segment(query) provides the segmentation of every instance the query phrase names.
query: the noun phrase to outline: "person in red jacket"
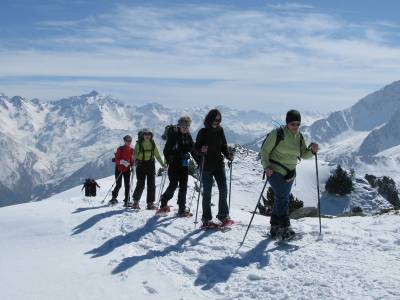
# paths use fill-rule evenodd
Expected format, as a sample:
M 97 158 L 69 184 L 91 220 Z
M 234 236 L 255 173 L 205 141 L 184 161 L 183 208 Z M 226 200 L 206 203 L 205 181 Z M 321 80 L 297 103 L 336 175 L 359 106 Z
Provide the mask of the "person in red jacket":
M 124 178 L 125 194 L 124 202 L 124 206 L 127 207 L 128 205 L 130 190 L 130 184 L 131 168 L 134 164 L 134 151 L 132 147 L 131 148 L 132 138 L 130 135 L 126 135 L 123 139 L 125 144 L 121 146 L 117 149 L 115 156 L 115 162 L 116 166 L 115 171 L 116 185 L 112 193 L 112 199 L 108 202 L 112 205 L 118 203 L 117 196 L 122 184 L 122 177 Z

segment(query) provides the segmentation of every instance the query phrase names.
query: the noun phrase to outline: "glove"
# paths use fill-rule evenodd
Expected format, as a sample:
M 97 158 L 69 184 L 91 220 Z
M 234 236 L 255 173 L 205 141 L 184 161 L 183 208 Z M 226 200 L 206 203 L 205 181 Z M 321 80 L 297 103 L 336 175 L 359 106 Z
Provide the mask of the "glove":
M 120 160 L 120 165 L 122 165 L 126 167 L 130 167 L 128 166 L 130 165 L 128 161 L 124 160 Z

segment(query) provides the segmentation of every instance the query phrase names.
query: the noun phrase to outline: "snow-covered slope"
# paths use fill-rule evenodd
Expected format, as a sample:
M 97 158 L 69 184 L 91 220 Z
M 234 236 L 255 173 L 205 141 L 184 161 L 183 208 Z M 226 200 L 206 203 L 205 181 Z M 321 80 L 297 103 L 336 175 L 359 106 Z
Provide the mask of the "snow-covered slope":
M 0 206 L 8 205 L 46 197 L 77 185 L 86 177 L 100 178 L 113 173 L 112 168 L 103 168 L 104 165 L 109 165 L 113 152 L 126 134 L 136 135 L 140 128 L 149 127 L 155 131 L 157 144 L 162 144 L 160 137 L 166 125 L 173 123 L 183 114 L 189 114 L 193 119 L 192 130 L 194 134 L 202 126 L 203 118 L 211 107 L 193 108 L 174 110 L 156 103 L 150 103 L 140 106 L 129 106 L 109 96 L 104 96 L 94 91 L 84 95 L 66 98 L 48 103 L 42 103 L 37 99 L 30 100 L 20 97 L 8 97 L 0 93 L 0 143 L 2 147 L 2 154 L 0 158 L 0 165 L 3 171 L 0 175 Z M 219 107 L 223 114 L 223 121 L 228 141 L 232 143 L 242 143 L 247 142 L 264 133 L 271 127 L 272 115 L 256 111 L 240 111 L 224 107 Z
M 234 171 L 247 186 L 233 192 L 231 215 L 236 222 L 231 231 L 225 232 L 200 230 L 194 226 L 193 219 L 176 218 L 173 213 L 166 217 L 156 217 L 153 211 L 142 210 L 138 212 L 126 211 L 119 206 L 111 208 L 100 203 L 114 178 L 109 177 L 99 181 L 101 189 L 97 197 L 88 199 L 82 197 L 79 186 L 43 201 L 0 208 L 0 279 L 0 298 L 5 300 L 18 299 L 108 299 L 299 299 L 399 299 L 400 270 L 400 215 L 392 214 L 364 217 L 322 219 L 323 236 L 318 235 L 318 218 L 307 218 L 291 222 L 295 230 L 303 234 L 302 239 L 286 243 L 277 243 L 266 238 L 268 218 L 259 215 L 255 217 L 244 246 L 238 249 L 257 199 L 257 195 L 263 183 L 261 179 L 244 178 L 245 173 L 252 173 L 236 165 Z M 189 204 L 193 185 L 191 180 L 189 191 Z M 314 192 L 311 187 L 303 187 L 309 189 L 310 198 Z M 234 176 L 235 188 L 239 178 Z M 157 187 L 161 181 L 157 177 Z M 214 195 L 213 202 L 218 202 Z M 175 206 L 175 199 L 170 203 Z

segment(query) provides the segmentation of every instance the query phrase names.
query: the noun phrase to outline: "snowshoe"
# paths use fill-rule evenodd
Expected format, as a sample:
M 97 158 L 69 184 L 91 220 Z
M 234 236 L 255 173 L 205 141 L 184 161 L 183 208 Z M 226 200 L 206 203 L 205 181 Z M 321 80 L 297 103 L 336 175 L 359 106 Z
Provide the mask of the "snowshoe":
M 206 230 L 209 229 L 219 229 L 220 227 L 220 225 L 216 223 L 211 220 L 206 220 L 208 221 L 203 221 L 201 228 Z
M 191 217 L 194 215 L 189 211 L 191 210 L 189 210 L 185 208 L 186 209 L 179 209 L 177 215 L 179 217 Z
M 111 204 L 112 206 L 117 204 L 118 202 L 119 201 L 115 198 L 112 198 L 109 202 L 110 206 Z
M 220 227 L 223 228 L 229 227 L 235 223 L 232 219 L 229 218 L 225 219 L 222 223 L 221 221 Z
M 140 210 L 139 202 L 138 201 L 134 201 L 132 205 L 132 209 L 136 210 Z
M 167 204 L 166 206 L 159 207 L 161 208 L 157 210 L 156 213 L 158 215 L 166 215 L 170 212 L 170 208 Z
M 296 232 L 290 227 L 292 226 L 288 226 L 283 228 L 281 234 L 282 240 L 287 241 L 294 239 L 296 236 Z
M 156 210 L 159 208 L 153 203 L 148 203 L 147 206 L 147 210 Z

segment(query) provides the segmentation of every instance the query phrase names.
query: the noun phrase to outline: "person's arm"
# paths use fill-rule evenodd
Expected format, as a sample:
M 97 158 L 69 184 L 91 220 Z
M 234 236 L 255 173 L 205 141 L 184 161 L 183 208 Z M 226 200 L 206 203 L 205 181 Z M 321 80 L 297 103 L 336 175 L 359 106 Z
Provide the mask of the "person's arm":
M 160 154 L 157 146 L 155 144 L 154 147 L 154 154 L 157 160 L 163 168 L 165 165 L 165 164 Z
M 230 153 L 228 151 L 228 147 L 226 137 L 224 133 L 224 131 L 222 127 L 221 128 L 221 140 L 222 138 L 221 145 L 221 154 L 222 152 L 225 157 L 225 158 L 230 159 Z
M 166 143 L 164 147 L 163 152 L 165 158 L 168 163 L 170 162 L 170 159 L 173 154 L 173 149 L 176 143 L 176 136 L 174 135 L 168 135 Z
M 196 139 L 195 145 L 195 149 L 194 149 L 197 155 L 201 155 L 203 154 L 202 151 L 201 152 L 203 146 L 208 146 L 204 143 L 206 143 L 205 138 L 206 129 L 204 128 L 202 128 L 198 133 Z
M 118 147 L 115 155 L 115 163 L 117 166 L 120 165 L 121 157 L 121 152 L 120 147 Z
M 134 150 L 135 156 L 135 161 L 137 161 L 139 157 L 140 153 L 139 152 L 139 142 L 136 142 Z
M 192 157 L 198 166 L 199 162 L 200 164 L 200 159 L 198 155 L 195 150 L 195 144 L 191 135 L 190 134 L 189 140 L 190 138 L 190 151 L 189 151 Z
M 135 151 L 132 147 L 132 154 L 130 159 L 130 163 L 132 167 L 133 166 L 135 162 Z
M 264 170 L 266 170 L 270 165 L 270 160 L 269 162 L 271 152 L 276 142 L 277 136 L 277 130 L 273 130 L 268 136 L 265 141 L 264 144 L 261 149 L 261 162 Z
M 313 153 L 310 148 L 311 147 L 306 147 L 305 141 L 304 138 L 301 144 L 301 152 L 300 157 L 304 159 L 309 159 L 313 157 Z

